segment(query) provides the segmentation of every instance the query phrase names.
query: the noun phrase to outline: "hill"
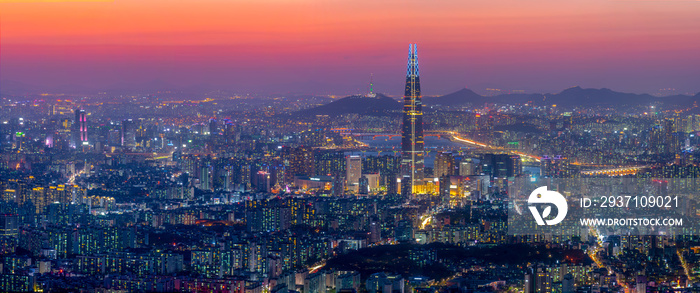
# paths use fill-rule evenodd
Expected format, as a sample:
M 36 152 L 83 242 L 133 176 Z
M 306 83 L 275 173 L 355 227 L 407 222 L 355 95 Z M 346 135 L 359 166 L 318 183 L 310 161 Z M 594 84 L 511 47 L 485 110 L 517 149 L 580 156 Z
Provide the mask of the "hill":
M 593 106 L 626 107 L 644 106 L 659 103 L 669 106 L 691 106 L 696 101 L 700 100 L 700 92 L 694 96 L 677 95 L 662 97 L 658 97 L 647 94 L 639 94 L 618 92 L 605 88 L 599 89 L 583 88 L 576 86 L 555 94 L 506 94 L 490 97 L 482 96 L 468 89 L 462 89 L 456 92 L 436 97 L 428 97 L 424 98 L 424 104 L 430 106 L 436 105 L 450 106 L 482 105 L 486 103 L 521 104 L 528 103 L 532 103 L 536 105 L 556 105 L 568 107 Z
M 431 105 L 454 106 L 459 106 L 464 105 L 469 103 L 476 104 L 486 103 L 488 99 L 476 93 L 469 89 L 464 88 L 456 92 L 436 97 L 424 97 L 423 101 L 425 105 Z
M 400 111 L 402 106 L 399 102 L 389 97 L 379 94 L 375 98 L 360 96 L 351 96 L 340 99 L 327 104 L 312 108 L 298 111 L 292 114 L 298 116 L 306 116 L 325 115 L 334 116 L 346 114 L 376 115 L 385 114 L 394 111 Z

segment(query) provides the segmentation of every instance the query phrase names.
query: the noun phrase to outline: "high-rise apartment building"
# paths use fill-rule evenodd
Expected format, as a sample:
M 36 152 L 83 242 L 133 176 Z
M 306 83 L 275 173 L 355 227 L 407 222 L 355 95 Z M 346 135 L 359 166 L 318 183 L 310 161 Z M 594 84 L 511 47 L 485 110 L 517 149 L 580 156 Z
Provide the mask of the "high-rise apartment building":
M 357 192 L 359 187 L 359 180 L 362 175 L 362 158 L 359 156 L 348 156 L 346 159 L 346 177 L 348 189 L 352 190 Z
M 121 145 L 124 147 L 132 148 L 136 146 L 136 123 L 133 119 L 122 120 L 121 129 Z
M 439 178 L 445 176 L 454 175 L 455 166 L 455 161 L 452 153 L 446 152 L 441 152 L 436 155 L 435 162 L 434 173 L 434 177 Z

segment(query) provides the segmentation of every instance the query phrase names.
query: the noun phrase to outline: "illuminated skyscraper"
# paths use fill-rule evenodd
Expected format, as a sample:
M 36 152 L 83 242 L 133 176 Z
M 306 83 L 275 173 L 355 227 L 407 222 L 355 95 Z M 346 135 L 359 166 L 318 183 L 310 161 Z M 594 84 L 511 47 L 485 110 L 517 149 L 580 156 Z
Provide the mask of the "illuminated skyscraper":
M 122 120 L 121 127 L 121 144 L 123 147 L 132 148 L 136 146 L 136 123 L 132 119 Z
M 75 143 L 75 147 L 79 147 L 83 145 L 87 145 L 88 143 L 87 133 L 86 116 L 86 111 L 78 108 L 74 110 L 75 118 L 73 126 L 75 131 L 74 138 Z
M 359 192 L 358 191 L 359 180 L 362 175 L 362 161 L 361 157 L 357 156 L 348 156 L 346 159 L 346 176 L 348 189 L 349 189 L 355 192 Z
M 218 123 L 216 119 L 213 118 L 209 120 L 209 135 L 217 135 L 219 134 L 219 130 Z
M 475 175 L 475 165 L 474 161 L 470 158 L 465 158 L 460 162 L 459 171 L 459 175 L 462 176 L 470 176 Z
M 282 148 L 282 157 L 285 167 L 285 182 L 289 183 L 293 182 L 295 176 L 314 176 L 314 156 L 313 151 L 311 148 L 304 146 L 294 148 L 286 147 Z
M 454 158 L 451 153 L 447 152 L 441 152 L 436 155 L 435 162 L 434 173 L 434 177 L 438 178 L 444 176 L 454 175 L 455 165 L 454 167 L 455 162 Z
M 402 133 L 402 174 L 407 175 L 411 177 L 411 189 L 415 191 L 415 185 L 421 185 L 424 175 L 424 144 L 422 118 L 422 105 L 420 87 L 419 70 L 417 58 L 417 45 L 412 43 L 409 47 L 409 53 L 407 70 L 403 112 Z

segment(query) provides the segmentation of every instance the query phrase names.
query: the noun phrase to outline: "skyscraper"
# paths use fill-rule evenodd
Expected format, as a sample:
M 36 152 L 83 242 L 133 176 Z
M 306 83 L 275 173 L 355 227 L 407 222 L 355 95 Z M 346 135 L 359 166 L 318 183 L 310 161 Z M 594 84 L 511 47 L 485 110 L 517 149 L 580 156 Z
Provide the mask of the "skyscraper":
M 218 123 L 216 119 L 213 118 L 209 120 L 209 135 L 213 135 L 211 136 L 217 135 L 219 134 L 219 130 Z
M 417 44 L 409 44 L 409 50 L 404 101 L 402 129 L 402 174 L 407 175 L 411 177 L 411 189 L 415 191 L 415 185 L 421 185 L 424 175 L 424 146 L 422 118 L 422 105 L 420 87 L 419 70 L 417 58 Z
M 463 158 L 461 162 L 460 161 L 459 171 L 459 175 L 462 176 L 468 176 L 475 175 L 475 164 L 472 158 Z
M 359 184 L 359 180 L 362 175 L 362 158 L 358 156 L 348 156 L 346 159 L 346 177 L 348 189 L 358 193 Z
M 286 168 L 285 173 L 285 183 L 289 183 L 293 182 L 295 176 L 314 176 L 314 154 L 311 148 L 304 146 L 294 148 L 286 147 L 282 148 L 282 159 Z
M 454 171 L 455 167 L 454 166 L 455 162 L 454 158 L 451 153 L 447 152 L 440 152 L 436 155 L 435 162 L 434 173 L 434 177 L 439 178 L 445 176 L 454 175 Z
M 136 125 L 133 119 L 122 120 L 121 127 L 121 144 L 123 147 L 132 148 L 136 146 Z
M 86 118 L 86 111 L 78 108 L 74 110 L 75 116 L 75 120 L 73 125 L 75 132 L 74 137 L 75 147 L 79 147 L 83 145 L 87 145 L 88 143 L 87 133 Z

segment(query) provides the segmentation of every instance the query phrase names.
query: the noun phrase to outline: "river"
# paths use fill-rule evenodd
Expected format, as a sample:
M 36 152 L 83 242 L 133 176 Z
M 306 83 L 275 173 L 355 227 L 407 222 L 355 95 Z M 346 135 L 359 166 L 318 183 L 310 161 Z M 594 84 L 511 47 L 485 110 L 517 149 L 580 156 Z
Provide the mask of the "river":
M 351 155 L 374 156 L 381 155 L 398 154 L 401 149 L 401 136 L 387 137 L 380 136 L 375 139 L 362 139 L 360 141 L 369 145 L 370 149 L 363 151 L 345 151 L 346 155 Z M 467 146 L 464 144 L 433 136 L 426 136 L 424 139 L 425 144 L 424 148 L 426 152 L 425 161 L 425 166 L 433 168 L 434 164 L 435 156 L 438 152 L 447 151 L 451 151 L 457 155 L 462 152 L 472 149 L 472 147 Z

